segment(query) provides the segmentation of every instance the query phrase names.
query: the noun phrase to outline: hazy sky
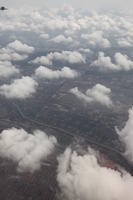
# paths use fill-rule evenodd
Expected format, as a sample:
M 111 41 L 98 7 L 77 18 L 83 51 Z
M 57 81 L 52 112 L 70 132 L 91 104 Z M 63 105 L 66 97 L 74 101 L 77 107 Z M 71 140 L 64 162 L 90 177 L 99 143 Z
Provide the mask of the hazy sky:
M 3 5 L 5 5 L 9 7 L 27 6 L 36 7 L 34 6 L 40 7 L 40 6 L 42 7 L 46 5 L 47 6 L 51 7 L 55 7 L 62 6 L 64 4 L 68 5 L 72 5 L 74 7 L 81 7 L 86 9 L 93 8 L 93 9 L 98 8 L 102 9 L 106 8 L 110 8 L 114 7 L 115 8 L 120 8 L 120 9 L 124 7 L 125 8 L 131 8 L 133 5 L 133 1 L 131 0 L 8 0 L 2 0 L 1 3 Z

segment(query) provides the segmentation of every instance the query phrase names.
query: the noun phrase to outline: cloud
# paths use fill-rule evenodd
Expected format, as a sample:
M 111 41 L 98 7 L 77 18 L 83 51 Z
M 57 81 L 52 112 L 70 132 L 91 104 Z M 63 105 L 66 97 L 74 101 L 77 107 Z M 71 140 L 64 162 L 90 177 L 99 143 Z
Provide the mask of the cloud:
M 55 61 L 67 62 L 71 64 L 84 63 L 86 62 L 86 60 L 84 56 L 80 53 L 76 51 L 63 51 L 60 53 L 61 52 L 56 52 L 52 53 L 52 52 L 45 56 L 38 57 L 32 61 L 30 62 L 33 63 L 39 63 L 43 65 L 52 65 L 52 62 Z
M 1 48 L 0 51 L 0 60 L 3 61 L 18 61 L 26 59 L 28 56 L 28 54 L 33 53 L 35 49 L 34 48 L 27 45 L 28 44 L 24 44 L 20 41 L 16 40 L 15 41 L 8 44 L 5 48 Z
M 49 37 L 49 34 L 45 33 L 41 33 L 43 34 L 40 34 L 40 38 L 45 39 L 49 39 L 50 35 Z
M 83 49 L 85 48 L 80 48 L 79 51 L 80 52 L 87 54 L 91 54 L 93 52 L 89 49 L 87 48 Z
M 45 56 L 38 57 L 32 61 L 29 62 L 35 64 L 40 64 L 48 66 L 52 65 L 52 61 L 49 55 Z
M 55 70 L 55 71 L 43 66 L 40 66 L 40 67 L 36 69 L 35 74 L 36 76 L 40 78 L 51 79 L 67 78 L 70 79 L 74 78 L 78 76 L 78 73 L 74 70 L 73 70 L 68 67 L 64 67 L 60 70 Z
M 27 45 L 28 44 L 23 44 L 21 41 L 17 40 L 15 40 L 15 41 L 8 44 L 7 47 L 15 51 L 20 53 L 24 53 L 28 54 L 33 53 L 35 49 L 33 49 L 35 48 Z
M 20 54 L 16 52 L 15 51 L 8 48 L 3 48 L 1 49 L 0 50 L 0 60 L 3 61 L 20 61 L 25 59 L 28 58 L 28 55 L 24 54 Z
M 5 84 L 1 86 L 0 87 L 0 94 L 6 97 L 6 98 L 13 99 L 13 98 L 18 99 L 23 99 L 31 97 L 36 91 L 36 89 L 38 85 L 38 84 L 35 80 L 28 76 L 24 76 L 20 79 L 16 79 L 10 84 Z
M 58 44 L 59 43 L 68 44 L 73 42 L 73 39 L 70 37 L 66 37 L 63 35 L 59 35 L 51 39 L 51 41 Z
M 133 43 L 133 42 L 130 38 L 126 39 L 128 38 L 120 38 L 119 40 L 118 38 L 117 44 L 118 42 L 118 46 L 122 48 L 125 47 L 132 47 Z
M 115 71 L 119 71 L 123 70 L 124 71 L 128 71 L 133 69 L 133 61 L 130 60 L 127 55 L 122 54 L 120 53 L 116 53 L 114 56 L 115 63 L 112 63 L 112 61 L 110 57 L 109 56 L 105 56 L 103 52 L 99 52 L 98 59 L 93 62 L 92 62 L 91 66 L 93 66 L 97 67 L 101 70 L 106 71 L 110 70 Z
M 121 70 L 129 71 L 129 70 L 133 69 L 133 61 L 130 60 L 127 55 L 124 55 L 120 53 L 116 53 L 115 56 L 115 61 L 117 65 L 118 66 L 122 69 Z
M 27 171 L 34 172 L 35 170 L 39 170 L 43 161 L 44 160 L 48 158 L 46 157 L 52 153 L 57 142 L 56 138 L 53 136 L 49 136 L 44 132 L 40 130 L 36 130 L 31 134 L 30 134 L 23 129 L 10 128 L 12 129 L 3 130 L 0 135 L 0 156 L 3 158 L 7 158 L 12 160 L 17 163 L 17 169 L 19 172 L 23 172 Z
M 88 44 L 92 46 L 98 46 L 102 48 L 107 48 L 111 47 L 111 44 L 108 39 L 107 39 L 103 36 L 103 32 L 101 31 L 96 31 L 90 34 L 82 34 L 81 37 L 83 39 L 85 39 Z
M 120 139 L 122 142 L 123 144 L 124 142 L 126 150 L 125 153 L 125 157 L 129 159 L 130 162 L 133 163 L 133 108 L 132 108 L 130 109 L 129 110 L 129 118 L 124 127 L 122 130 L 119 130 L 117 127 L 116 130 L 117 134 L 118 134 Z
M 19 73 L 19 71 L 16 67 L 11 64 L 11 62 L 7 61 L 0 61 L 0 77 L 6 78 L 10 77 Z
M 113 104 L 111 99 L 110 97 L 111 93 L 111 89 L 106 87 L 105 86 L 100 84 L 96 84 L 95 86 L 90 89 L 88 89 L 85 93 L 85 94 L 80 91 L 79 90 L 77 87 L 71 89 L 70 92 L 71 93 L 75 95 L 75 96 L 81 100 L 82 100 L 87 103 L 89 103 L 96 102 L 108 107 L 112 107 Z
M 99 69 L 104 70 L 119 70 L 118 66 L 112 63 L 111 58 L 108 56 L 105 57 L 104 53 L 103 52 L 99 52 L 98 59 L 94 61 L 91 65 L 92 66 L 98 67 Z
M 124 199 L 132 200 L 133 194 L 132 188 L 133 186 L 133 178 L 129 174 L 125 172 L 121 174 L 121 173 L 112 169 L 101 166 L 100 165 L 95 154 L 89 151 L 84 155 L 78 155 L 78 153 L 74 151 L 74 152 L 69 148 L 67 148 L 65 152 L 61 155 L 59 156 L 58 161 L 57 180 L 62 193 L 62 199 L 71 200 L 86 200 L 90 199 L 101 200 L 110 200 L 114 199 L 119 200 L 126 200 Z

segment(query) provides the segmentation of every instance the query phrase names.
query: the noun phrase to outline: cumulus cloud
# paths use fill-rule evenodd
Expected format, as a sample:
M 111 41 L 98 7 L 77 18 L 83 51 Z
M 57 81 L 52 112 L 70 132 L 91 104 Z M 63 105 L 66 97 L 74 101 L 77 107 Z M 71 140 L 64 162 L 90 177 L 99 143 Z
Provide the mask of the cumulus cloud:
M 80 91 L 77 87 L 71 89 L 70 92 L 71 93 L 75 95 L 75 96 L 81 100 L 82 100 L 87 103 L 89 103 L 96 102 L 108 107 L 111 107 L 113 104 L 110 96 L 111 94 L 111 89 L 106 87 L 105 86 L 100 84 L 96 84 L 95 86 L 90 89 L 88 89 L 85 93 L 85 94 Z
M 1 49 L 0 50 L 0 60 L 3 61 L 20 61 L 25 59 L 29 56 L 25 54 L 20 54 L 16 52 L 15 51 L 8 48 L 3 48 Z
M 12 98 L 19 99 L 23 99 L 31 97 L 36 91 L 36 89 L 38 85 L 38 84 L 35 80 L 28 76 L 24 76 L 20 79 L 16 79 L 10 84 L 5 84 L 0 86 L 0 94 L 6 97 L 7 98 L 9 98 L 14 99 Z
M 5 48 L 1 48 L 0 51 L 0 60 L 3 61 L 17 61 L 26 59 L 29 56 L 27 55 L 34 52 L 34 48 L 30 46 L 26 45 L 28 44 L 24 44 L 20 41 L 16 40 L 15 41 L 8 44 Z
M 66 37 L 63 35 L 59 35 L 51 39 L 51 41 L 58 44 L 58 43 L 62 43 L 66 44 L 74 42 L 72 41 L 74 40 L 70 37 Z
M 35 58 L 34 60 L 29 63 L 37 64 L 40 64 L 48 66 L 52 65 L 52 60 L 49 55 L 49 53 L 47 56 L 43 56 Z
M 110 70 L 115 71 L 119 71 L 121 70 L 128 71 L 133 69 L 133 61 L 131 61 L 127 55 L 119 53 L 116 53 L 114 56 L 115 63 L 114 64 L 109 56 L 104 56 L 106 55 L 102 52 L 99 52 L 98 59 L 93 62 L 92 62 L 91 66 L 93 66 L 97 67 L 101 70 L 105 70 L 106 71 Z
M 50 35 L 49 37 L 49 34 L 45 33 L 41 33 L 43 34 L 40 34 L 40 38 L 45 39 L 49 39 Z
M 133 196 L 133 190 L 132 192 L 133 182 L 133 177 L 132 177 L 127 173 L 126 172 L 122 174 L 120 172 L 104 167 L 99 164 L 96 156 L 88 150 L 88 152 L 84 155 L 78 155 L 78 153 L 74 151 L 74 152 L 69 148 L 67 148 L 65 152 L 61 155 L 59 156 L 58 161 L 57 180 L 62 193 L 62 198 L 68 200 L 86 200 L 90 199 L 101 200 L 110 200 L 114 199 L 119 200 L 124 200 L 126 199 L 131 200 Z
M 117 66 L 118 66 L 123 70 L 128 71 L 132 69 L 133 69 L 133 61 L 130 60 L 127 55 L 124 55 L 120 53 L 116 53 L 115 55 L 115 59 Z
M 40 78 L 51 79 L 67 78 L 70 79 L 74 78 L 78 76 L 78 73 L 74 70 L 73 70 L 68 67 L 64 67 L 60 70 L 52 70 L 46 67 L 42 66 L 40 66 L 40 67 L 36 69 L 35 74 L 36 76 Z
M 34 172 L 35 170 L 39 170 L 43 161 L 44 160 L 48 158 L 46 157 L 52 153 L 57 142 L 56 138 L 53 136 L 49 136 L 44 132 L 40 130 L 36 130 L 31 134 L 30 134 L 23 129 L 22 129 L 10 128 L 12 129 L 3 130 L 0 135 L 0 157 L 10 159 L 17 163 L 17 169 L 19 172 L 23 172 L 27 171 Z
M 34 47 L 28 46 L 30 45 L 25 44 L 18 40 L 15 40 L 15 41 L 8 44 L 7 47 L 18 52 L 23 53 L 29 53 L 27 54 L 32 53 L 34 52 Z
M 0 61 L 0 77 L 1 77 L 5 78 L 10 77 L 19 73 L 19 71 L 15 66 L 10 63 L 12 62 L 6 61 Z
M 85 63 L 86 61 L 85 57 L 80 53 L 76 51 L 64 51 L 60 52 L 56 52 L 52 53 L 52 52 L 45 56 L 38 57 L 32 61 L 30 62 L 37 64 L 35 63 L 39 63 L 45 65 L 52 65 L 52 63 L 54 60 L 57 61 L 67 62 L 72 64 L 81 63 Z
M 118 67 L 114 64 L 112 62 L 110 57 L 109 56 L 105 56 L 103 52 L 99 52 L 98 59 L 94 61 L 91 65 L 92 66 L 98 67 L 99 69 L 104 70 L 118 70 Z
M 118 46 L 123 47 L 131 47 L 133 45 L 133 41 L 129 40 L 131 39 L 123 38 L 121 38 L 117 41 L 118 45 Z
M 124 127 L 122 130 L 118 130 L 118 128 L 116 128 L 116 131 L 119 136 L 120 140 L 125 144 L 126 151 L 125 152 L 126 159 L 127 157 L 132 164 L 133 162 L 133 108 L 132 108 L 130 109 L 129 110 L 129 118 Z
M 83 34 L 82 33 L 81 38 L 86 40 L 89 45 L 94 46 L 98 46 L 102 48 L 107 48 L 111 47 L 111 44 L 109 40 L 105 38 L 102 31 L 96 31 L 90 34 Z

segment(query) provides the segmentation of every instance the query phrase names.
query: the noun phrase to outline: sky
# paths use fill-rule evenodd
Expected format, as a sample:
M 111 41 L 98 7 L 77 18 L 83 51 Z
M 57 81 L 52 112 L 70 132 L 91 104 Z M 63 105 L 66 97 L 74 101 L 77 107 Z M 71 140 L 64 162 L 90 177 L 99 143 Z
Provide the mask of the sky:
M 110 1 L 104 0 L 47 0 L 49 1 L 43 0 L 18 0 L 12 0 L 8 1 L 6 0 L 2 0 L 1 3 L 1 4 L 5 5 L 9 7 L 18 7 L 22 6 L 27 7 L 25 6 L 36 7 L 41 7 L 45 6 L 52 7 L 58 7 L 64 5 L 64 4 L 73 6 L 74 7 L 78 8 L 93 9 L 107 9 L 105 8 L 111 9 L 112 7 L 116 9 L 129 8 L 133 6 L 133 1 L 131 0 L 114 0 Z

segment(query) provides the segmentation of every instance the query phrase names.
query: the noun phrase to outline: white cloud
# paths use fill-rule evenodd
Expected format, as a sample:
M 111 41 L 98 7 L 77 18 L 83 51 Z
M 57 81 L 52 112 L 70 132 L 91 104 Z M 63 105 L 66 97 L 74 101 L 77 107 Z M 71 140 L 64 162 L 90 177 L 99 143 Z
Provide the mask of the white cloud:
M 10 77 L 19 73 L 19 71 L 16 67 L 11 64 L 11 62 L 5 61 L 0 61 L 0 77 L 1 77 L 5 78 Z
M 16 52 L 15 51 L 8 48 L 3 48 L 1 49 L 0 50 L 0 60 L 3 61 L 8 61 L 6 60 L 11 61 L 20 61 L 26 59 L 28 56 L 25 54 L 20 54 Z
M 59 35 L 51 39 L 52 42 L 57 43 L 62 43 L 66 44 L 74 42 L 72 41 L 74 40 L 70 37 L 66 37 L 63 35 Z
M 80 48 L 79 51 L 80 52 L 87 54 L 89 54 L 93 52 L 89 49 L 87 48 L 83 49 L 85 48 Z
M 56 52 L 52 53 L 52 52 L 45 56 L 38 57 L 32 61 L 30 62 L 33 63 L 39 63 L 45 65 L 52 65 L 52 63 L 54 60 L 57 61 L 67 62 L 72 64 L 81 63 L 85 63 L 86 61 L 85 57 L 80 53 L 76 51 L 63 51 L 60 53 L 61 52 Z
M 127 38 L 120 38 L 117 42 L 120 47 L 131 47 L 133 45 L 133 41 L 131 41 L 129 40 L 128 42 Z
M 105 86 L 100 84 L 96 84 L 95 86 L 90 89 L 88 89 L 85 93 L 85 94 L 80 91 L 79 90 L 77 87 L 71 89 L 70 92 L 76 96 L 78 98 L 82 100 L 87 103 L 96 102 L 97 102 L 105 106 L 110 107 L 113 105 L 112 101 L 110 97 L 111 93 L 111 89 L 106 87 Z
M 0 51 L 0 60 L 3 61 L 18 61 L 26 59 L 29 56 L 27 55 L 34 52 L 34 48 L 27 45 L 28 44 L 24 44 L 20 41 L 16 40 L 15 41 L 8 44 L 5 48 L 1 48 Z
M 52 61 L 49 57 L 48 54 L 47 56 L 43 56 L 35 58 L 32 62 L 31 60 L 30 63 L 36 64 L 40 64 L 48 66 L 52 65 Z
M 116 64 L 121 68 L 121 70 L 129 71 L 129 70 L 133 69 L 133 61 L 130 60 L 127 55 L 124 55 L 120 53 L 116 53 L 114 57 L 115 59 Z
M 70 79 L 74 78 L 78 76 L 78 73 L 74 70 L 73 70 L 68 67 L 64 67 L 60 70 L 52 70 L 46 67 L 42 66 L 40 66 L 40 67 L 36 69 L 35 74 L 36 76 L 40 78 L 53 79 L 66 78 Z
M 111 45 L 110 41 L 103 36 L 103 32 L 101 31 L 96 31 L 90 34 L 83 34 L 82 33 L 81 38 L 86 40 L 89 45 L 93 46 L 97 46 L 97 45 L 102 48 L 107 48 L 111 47 Z
M 41 33 L 43 34 L 40 34 L 40 38 L 45 39 L 49 39 L 50 38 L 49 34 L 45 33 Z
M 52 153 L 57 142 L 56 138 L 53 136 L 49 136 L 44 132 L 39 130 L 35 130 L 32 134 L 27 133 L 24 129 L 20 129 L 13 128 L 2 131 L 0 135 L 0 155 L 1 157 L 10 159 L 17 163 L 17 169 L 19 172 L 23 172 L 28 171 L 33 172 L 40 169 L 42 161 L 48 158 L 46 157 Z
M 58 158 L 58 163 L 57 180 L 62 193 L 62 199 L 71 200 L 86 200 L 90 199 L 99 200 L 110 200 L 114 199 L 119 200 L 126 200 L 124 199 L 132 200 L 133 194 L 133 189 L 132 191 L 133 183 L 133 177 L 132 177 L 127 173 L 126 172 L 122 174 L 120 172 L 101 166 L 98 162 L 97 158 L 93 153 L 89 151 L 84 155 L 79 155 L 74 150 L 74 152 L 69 148 L 67 148 L 65 152 Z
M 119 70 L 117 65 L 113 64 L 110 57 L 109 56 L 105 56 L 103 52 L 100 52 L 98 56 L 98 59 L 94 61 L 91 65 L 92 66 L 98 67 L 100 70 Z
M 14 80 L 11 84 L 5 84 L 1 86 L 0 87 L 0 94 L 6 97 L 7 98 L 23 99 L 31 97 L 36 91 L 36 89 L 38 85 L 38 84 L 35 80 L 28 76 L 24 76 L 20 79 L 18 79 Z
M 127 157 L 132 164 L 133 162 L 133 109 L 132 107 L 129 111 L 129 118 L 124 127 L 122 130 L 118 130 L 118 128 L 116 128 L 116 131 L 119 136 L 120 140 L 125 144 L 126 151 L 125 152 L 126 159 Z
M 114 56 L 115 63 L 112 63 L 112 61 L 110 57 L 109 56 L 105 56 L 103 52 L 99 52 L 98 59 L 93 62 L 92 62 L 91 66 L 93 66 L 97 67 L 101 70 L 105 70 L 106 71 L 110 70 L 115 71 L 119 71 L 121 70 L 128 71 L 133 69 L 133 61 L 130 60 L 127 55 L 124 55 L 120 53 L 116 53 Z
M 22 53 L 26 53 L 27 54 L 35 52 L 34 51 L 34 47 L 28 46 L 28 45 L 21 42 L 22 41 L 15 40 L 15 41 L 8 44 L 7 47 L 17 52 Z

